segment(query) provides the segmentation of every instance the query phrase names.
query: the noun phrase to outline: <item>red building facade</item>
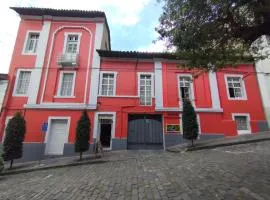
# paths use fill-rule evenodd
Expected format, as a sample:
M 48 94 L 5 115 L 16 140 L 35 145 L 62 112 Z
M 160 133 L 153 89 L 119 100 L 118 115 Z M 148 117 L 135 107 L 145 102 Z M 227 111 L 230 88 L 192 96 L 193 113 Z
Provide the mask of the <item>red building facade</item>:
M 149 53 L 112 51 L 110 45 L 110 32 L 104 12 L 29 8 L 11 8 L 21 15 L 21 20 L 9 71 L 9 83 L 1 117 L 1 130 L 0 134 L 3 142 L 7 122 L 17 111 L 22 112 L 27 122 L 27 129 L 24 146 L 24 160 L 40 159 L 43 155 L 73 155 L 76 124 L 83 110 L 87 110 L 91 121 L 91 136 L 90 145 L 100 139 L 104 147 L 111 150 L 122 149 L 163 148 L 183 142 L 181 121 L 182 107 L 182 99 L 189 98 L 192 102 L 196 111 L 199 125 L 200 139 L 255 133 L 266 129 L 267 125 L 253 65 L 249 64 L 240 65 L 236 68 L 206 73 L 198 70 L 188 71 L 182 68 L 183 61 L 176 59 L 173 55 L 164 53 Z M 45 125 L 49 124 L 44 134 L 40 128 Z

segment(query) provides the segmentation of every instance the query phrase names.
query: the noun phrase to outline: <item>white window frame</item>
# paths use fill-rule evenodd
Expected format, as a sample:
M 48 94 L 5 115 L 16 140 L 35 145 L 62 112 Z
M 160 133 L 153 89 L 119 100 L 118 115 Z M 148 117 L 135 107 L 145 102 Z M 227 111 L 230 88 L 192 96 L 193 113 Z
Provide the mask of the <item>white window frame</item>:
M 76 71 L 61 71 L 60 74 L 58 83 L 57 96 L 56 94 L 55 98 L 75 98 L 74 94 L 76 78 Z M 70 96 L 62 96 L 61 94 L 61 90 L 63 79 L 63 75 L 66 74 L 70 74 L 73 73 L 73 80 L 72 91 Z
M 181 95 L 180 86 L 180 77 L 189 77 L 191 80 L 190 86 L 191 88 L 191 99 L 190 99 L 192 104 L 195 109 L 196 107 L 195 100 L 194 87 L 193 78 L 191 74 L 177 74 L 177 81 L 178 87 L 177 85 L 178 90 L 179 106 L 182 107 L 183 107 L 182 99 Z
M 32 75 L 32 71 L 34 70 L 28 69 L 18 69 L 16 75 L 15 80 L 16 78 L 15 83 L 13 90 L 13 96 L 20 97 L 28 97 L 30 84 L 31 84 Z M 21 72 L 31 72 L 29 83 L 28 87 L 27 92 L 26 94 L 17 94 L 16 91 L 18 85 L 19 77 L 19 76 Z
M 225 74 L 225 77 L 224 75 L 226 86 L 227 96 L 229 100 L 247 100 L 247 94 L 246 92 L 245 83 L 243 79 L 243 75 L 235 74 Z M 239 83 L 241 83 L 241 87 L 242 97 L 236 97 L 234 98 L 230 97 L 228 82 L 227 78 L 228 79 L 229 78 L 240 78 L 241 82 Z
M 80 48 L 81 38 L 82 32 L 65 32 L 64 35 L 65 39 L 64 40 L 63 50 L 63 54 L 66 54 L 66 50 L 67 40 L 69 35 L 77 35 L 78 37 L 78 42 L 77 49 L 76 53 L 79 54 Z
M 114 71 L 101 71 L 100 73 L 99 88 L 99 96 L 104 97 L 112 97 L 116 96 L 116 87 L 117 83 L 116 85 L 117 77 L 118 73 Z M 114 76 L 113 95 L 102 95 L 102 85 L 103 75 L 106 74 L 113 74 Z
M 140 94 L 140 79 L 141 75 L 150 75 L 151 77 L 151 97 L 152 97 L 151 101 L 151 105 L 141 105 L 140 103 L 140 106 L 152 106 L 152 101 L 155 96 L 154 85 L 154 73 L 152 72 L 138 72 L 137 75 L 137 82 L 138 86 L 137 91 L 139 99 L 140 99 L 141 95 Z
M 27 52 L 26 49 L 28 41 L 30 34 L 39 34 L 39 38 L 37 46 L 37 48 L 38 50 L 38 46 L 40 39 L 40 35 L 41 31 L 35 30 L 31 30 L 27 31 L 25 38 L 23 47 L 22 51 L 22 55 L 37 55 L 37 51 L 35 53 L 33 52 Z
M 116 112 L 97 112 L 95 113 L 94 122 L 93 139 L 97 139 L 95 140 L 98 141 L 100 140 L 99 130 L 100 132 L 99 121 L 99 116 L 102 115 L 111 115 L 112 117 L 113 123 L 111 129 L 111 138 L 110 147 L 105 149 L 107 150 L 111 150 L 112 148 L 112 140 L 115 139 L 116 121 Z
M 2 144 L 3 144 L 5 139 L 6 133 L 7 123 L 8 125 L 9 120 L 13 118 L 13 116 L 7 116 L 5 122 L 5 126 L 2 138 Z
M 247 120 L 248 130 L 238 130 L 237 127 L 237 123 L 236 126 L 237 134 L 240 135 L 247 134 L 251 134 L 251 129 L 250 118 L 250 114 L 248 113 L 232 113 L 232 120 L 235 121 L 236 124 L 236 122 L 235 117 L 239 116 L 242 117 L 240 116 L 245 117 L 247 117 Z

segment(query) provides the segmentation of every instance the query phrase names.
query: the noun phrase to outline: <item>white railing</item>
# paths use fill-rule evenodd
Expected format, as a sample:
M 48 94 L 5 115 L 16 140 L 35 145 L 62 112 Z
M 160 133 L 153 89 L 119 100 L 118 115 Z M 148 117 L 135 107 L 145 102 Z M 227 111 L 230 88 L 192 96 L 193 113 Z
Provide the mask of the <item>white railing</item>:
M 57 63 L 62 67 L 75 67 L 79 65 L 79 54 L 75 53 L 77 54 L 63 53 L 65 54 L 60 54 L 57 58 Z

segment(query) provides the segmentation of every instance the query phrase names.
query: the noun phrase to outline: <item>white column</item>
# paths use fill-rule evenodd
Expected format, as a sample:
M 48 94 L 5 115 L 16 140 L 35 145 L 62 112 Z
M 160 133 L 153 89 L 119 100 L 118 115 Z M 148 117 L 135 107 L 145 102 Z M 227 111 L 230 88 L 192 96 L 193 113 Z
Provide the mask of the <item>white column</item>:
M 102 40 L 103 39 L 104 25 L 103 23 L 98 23 L 97 25 L 96 23 L 95 42 L 93 52 L 92 70 L 91 73 L 90 89 L 89 104 L 92 106 L 97 106 L 97 100 L 99 84 L 99 80 L 100 64 L 100 57 L 96 50 L 101 48 Z
M 162 63 L 159 61 L 155 61 L 155 82 L 154 80 L 155 84 L 155 98 L 156 104 L 155 102 L 156 108 L 162 108 L 163 106 L 163 87 L 162 70 Z
M 220 101 L 218 85 L 217 80 L 216 73 L 214 72 L 209 72 L 208 75 L 209 73 L 209 78 L 211 94 L 212 106 L 212 108 L 216 109 L 220 109 Z
M 50 21 L 45 21 L 44 20 L 42 29 L 40 33 L 39 40 L 37 48 L 36 60 L 35 64 L 35 68 L 32 70 L 30 83 L 29 86 L 29 91 L 28 104 L 36 104 L 37 100 L 38 93 L 40 86 L 41 77 L 42 73 L 42 69 L 44 64 L 44 60 L 46 52 L 48 41 L 51 23 Z

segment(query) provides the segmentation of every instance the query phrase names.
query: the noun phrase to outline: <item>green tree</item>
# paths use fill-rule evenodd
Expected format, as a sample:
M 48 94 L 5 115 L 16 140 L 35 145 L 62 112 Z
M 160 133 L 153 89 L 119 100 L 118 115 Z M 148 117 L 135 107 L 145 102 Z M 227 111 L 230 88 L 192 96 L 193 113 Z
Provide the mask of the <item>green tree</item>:
M 185 100 L 183 103 L 183 112 L 182 116 L 183 126 L 183 135 L 184 139 L 192 140 L 192 146 L 195 139 L 197 139 L 198 135 L 198 126 L 197 117 L 194 108 L 189 100 Z
M 8 122 L 6 130 L 6 134 L 4 142 L 4 150 L 3 157 L 5 161 L 10 161 L 10 170 L 12 167 L 14 159 L 17 159 L 22 157 L 23 153 L 23 143 L 26 130 L 26 123 L 23 116 L 22 116 L 20 112 L 17 112 L 13 118 Z
M 160 18 L 160 24 L 156 29 L 160 35 L 160 39 L 168 41 L 169 46 L 175 46 L 177 55 L 182 59 L 187 59 L 189 62 L 187 66 L 191 68 L 196 67 L 202 68 L 208 70 L 213 70 L 218 69 L 227 65 L 233 65 L 245 61 L 249 62 L 253 60 L 250 49 L 257 51 L 251 44 L 262 35 L 270 35 L 270 0 L 157 0 L 164 3 L 163 12 Z
M 89 148 L 90 130 L 90 121 L 88 116 L 87 111 L 83 111 L 82 115 L 78 122 L 77 121 L 76 135 L 75 148 L 75 152 L 79 152 L 80 154 L 80 160 L 82 160 L 82 156 L 83 152 L 87 151 Z

